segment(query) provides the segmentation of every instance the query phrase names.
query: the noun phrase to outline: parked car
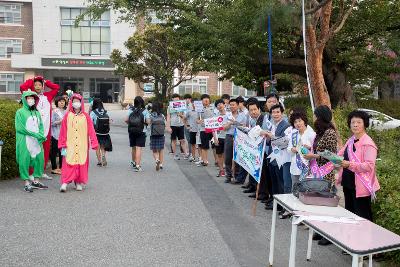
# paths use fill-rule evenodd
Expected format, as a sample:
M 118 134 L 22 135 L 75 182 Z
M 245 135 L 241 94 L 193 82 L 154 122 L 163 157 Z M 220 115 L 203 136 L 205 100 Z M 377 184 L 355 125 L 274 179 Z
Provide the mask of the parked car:
M 364 111 L 370 115 L 371 116 L 370 121 L 370 128 L 378 130 L 384 130 L 398 128 L 400 127 L 400 120 L 389 116 L 383 113 L 374 110 L 366 109 L 360 109 L 358 110 Z

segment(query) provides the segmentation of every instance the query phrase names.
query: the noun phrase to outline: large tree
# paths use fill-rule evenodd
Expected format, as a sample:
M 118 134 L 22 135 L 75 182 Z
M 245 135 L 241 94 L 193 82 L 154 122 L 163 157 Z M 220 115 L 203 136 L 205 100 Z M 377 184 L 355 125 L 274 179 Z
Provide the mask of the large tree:
M 195 74 L 200 70 L 199 60 L 194 59 L 181 43 L 182 39 L 177 37 L 172 27 L 159 24 L 151 24 L 144 26 L 144 31 L 138 31 L 126 41 L 125 45 L 129 52 L 125 55 L 119 50 L 112 50 L 111 58 L 116 67 L 116 72 L 123 75 L 128 78 L 132 79 L 140 85 L 144 83 L 152 83 L 155 85 L 154 92 L 156 96 L 164 99 L 169 96 L 173 88 L 178 86 L 184 81 L 192 79 Z M 161 84 L 161 88 L 157 87 Z
M 267 29 L 266 17 L 271 14 L 273 41 L 273 58 L 272 62 L 274 74 L 284 72 L 305 76 L 305 70 L 301 21 L 301 7 L 299 1 L 281 0 L 237 0 L 233 1 L 217 0 L 197 0 L 189 1 L 163 0 L 92 0 L 91 11 L 98 14 L 106 9 L 112 8 L 122 12 L 121 18 L 131 21 L 137 17 L 133 14 L 144 14 L 148 11 L 158 11 L 174 29 L 179 36 L 185 36 L 184 44 L 194 58 L 200 58 L 206 62 L 205 69 L 221 73 L 224 78 L 233 79 L 236 84 L 252 89 L 259 89 L 264 81 L 269 79 Z M 375 32 L 373 40 L 383 40 L 386 45 L 394 38 L 386 32 L 396 30 L 398 13 L 392 11 L 399 7 L 394 1 L 372 0 L 358 2 L 357 8 L 353 8 L 354 0 L 306 0 L 307 16 L 308 61 L 310 69 L 312 88 L 316 96 L 317 104 L 323 103 L 330 104 L 328 93 L 334 105 L 353 100 L 350 84 L 362 83 L 360 76 L 366 77 L 369 75 L 374 79 L 389 73 L 387 58 L 378 54 L 378 41 L 373 45 L 377 49 L 366 57 L 366 48 L 371 41 L 366 32 L 370 31 Z M 360 68 L 361 73 L 356 78 L 357 66 L 366 66 L 356 62 L 369 62 L 375 62 L 367 68 Z M 382 25 L 390 25 L 385 30 Z M 379 71 L 373 66 L 380 66 Z

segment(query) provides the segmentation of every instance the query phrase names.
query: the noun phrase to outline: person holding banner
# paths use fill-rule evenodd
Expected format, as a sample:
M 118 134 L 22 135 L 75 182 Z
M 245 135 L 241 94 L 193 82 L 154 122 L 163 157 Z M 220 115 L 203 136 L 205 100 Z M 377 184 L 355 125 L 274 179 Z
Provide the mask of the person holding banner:
M 239 112 L 239 104 L 237 99 L 231 99 L 229 102 L 231 113 L 227 115 L 227 120 L 224 126 L 226 133 L 224 149 L 225 160 L 225 168 L 226 182 L 228 183 L 230 182 L 234 184 L 243 184 L 245 180 L 239 180 L 233 177 L 232 163 L 233 155 L 233 148 L 234 132 L 237 126 L 244 126 L 246 122 L 246 116 L 242 113 Z M 237 171 L 239 166 L 236 166 Z
M 262 134 L 271 140 L 269 150 L 269 154 L 268 158 L 270 159 L 269 169 L 272 183 L 272 195 L 277 194 L 290 193 L 292 188 L 292 184 L 290 172 L 290 156 L 287 150 L 289 139 L 290 124 L 285 120 L 283 118 L 284 109 L 281 104 L 277 104 L 271 107 L 270 112 L 272 119 L 272 124 L 271 131 L 263 131 Z M 271 204 L 267 203 L 266 209 L 271 209 Z
M 202 166 L 208 166 L 209 162 L 208 161 L 208 151 L 210 147 L 210 140 L 212 139 L 213 135 L 212 133 L 208 133 L 205 131 L 205 127 L 204 120 L 210 118 L 214 117 L 214 110 L 212 106 L 210 104 L 210 96 L 207 94 L 202 94 L 201 98 L 203 105 L 203 111 L 200 115 L 198 120 L 197 121 L 198 124 L 200 124 L 200 132 L 201 146 L 200 144 L 201 151 L 201 155 L 202 161 L 197 164 L 199 167 Z
M 257 126 L 259 126 L 261 129 L 260 133 L 267 132 L 271 131 L 272 125 L 267 116 L 261 113 L 261 109 L 259 101 L 255 98 L 248 98 L 247 106 L 249 111 L 249 115 L 247 125 L 251 129 Z M 266 179 L 269 179 L 267 161 L 266 157 L 264 157 L 262 170 L 259 187 L 258 196 L 257 200 L 264 200 L 268 199 L 267 193 L 268 194 L 266 186 Z M 250 185 L 247 191 L 245 189 L 244 193 L 254 193 L 248 197 L 256 198 L 256 193 L 257 182 L 253 177 L 249 177 L 249 183 Z
M 172 100 L 169 107 L 167 111 L 167 130 L 171 133 L 172 153 L 175 153 L 174 160 L 180 160 L 179 154 L 176 150 L 176 143 L 177 143 L 176 139 L 178 139 L 181 147 L 185 155 L 185 159 L 188 159 L 186 144 L 185 140 L 184 125 L 186 107 L 186 103 L 184 103 L 184 107 L 181 107 L 180 98 L 179 94 L 172 94 Z M 177 111 L 181 109 L 183 111 Z
M 345 199 L 345 208 L 359 216 L 371 221 L 373 221 L 371 206 L 371 201 L 376 197 L 375 194 L 380 188 L 376 173 L 376 166 L 375 166 L 378 150 L 376 145 L 366 131 L 369 126 L 369 116 L 365 111 L 354 110 L 348 116 L 347 123 L 353 135 L 346 143 L 342 149 L 338 153 L 339 156 L 345 157 L 341 164 L 341 169 L 337 183 L 342 185 Z
M 224 145 L 226 136 L 226 132 L 224 128 L 222 130 L 215 132 L 214 131 L 214 136 L 216 151 L 218 167 L 219 167 L 219 172 L 217 176 L 218 177 L 225 177 L 224 164 Z M 221 118 L 222 118 L 222 125 L 226 124 L 228 114 L 227 114 L 224 101 L 220 99 L 215 102 L 216 109 L 217 107 L 218 111 L 218 112 L 217 116 Z

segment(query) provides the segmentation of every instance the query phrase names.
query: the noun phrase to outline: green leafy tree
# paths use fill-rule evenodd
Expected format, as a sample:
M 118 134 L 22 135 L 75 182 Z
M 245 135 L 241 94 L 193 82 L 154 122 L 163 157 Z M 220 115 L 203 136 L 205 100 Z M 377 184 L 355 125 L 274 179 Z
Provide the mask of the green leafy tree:
M 273 42 L 273 54 L 272 65 L 274 74 L 283 73 L 293 73 L 305 77 L 305 70 L 301 21 L 301 9 L 299 1 L 283 0 L 237 0 L 233 1 L 215 0 L 173 1 L 141 0 L 92 0 L 91 12 L 100 12 L 110 8 L 120 11 L 122 20 L 134 21 L 139 15 L 143 16 L 149 11 L 157 11 L 174 30 L 178 36 L 184 36 L 182 43 L 194 58 L 203 60 L 205 70 L 217 72 L 224 78 L 231 79 L 238 85 L 261 92 L 263 82 L 269 79 L 267 16 L 271 14 Z M 399 6 L 397 1 L 371 0 L 366 1 L 342 0 L 322 0 L 312 1 L 306 0 L 307 24 L 308 64 L 311 76 L 311 85 L 318 104 L 337 104 L 354 101 L 352 85 L 364 84 L 366 80 L 377 82 L 388 77 L 390 73 L 396 72 L 393 60 L 385 56 L 386 51 L 398 51 L 398 28 Z M 374 50 L 366 49 L 371 44 Z
M 125 45 L 129 52 L 125 55 L 119 50 L 113 50 L 111 56 L 112 61 L 116 66 L 116 72 L 140 84 L 147 83 L 154 83 L 155 87 L 154 90 L 155 96 L 164 99 L 170 94 L 172 90 L 184 81 L 192 79 L 195 74 L 199 71 L 200 61 L 193 59 L 191 55 L 180 41 L 184 39 L 177 38 L 173 28 L 164 25 L 156 24 L 150 24 L 145 26 L 144 30 L 136 32 L 133 36 L 128 39 Z

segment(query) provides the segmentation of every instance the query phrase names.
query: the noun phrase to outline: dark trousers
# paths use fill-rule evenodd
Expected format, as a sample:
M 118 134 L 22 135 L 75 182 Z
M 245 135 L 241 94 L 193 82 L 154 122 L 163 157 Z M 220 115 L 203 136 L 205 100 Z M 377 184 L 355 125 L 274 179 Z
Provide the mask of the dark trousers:
M 235 179 L 240 182 L 243 183 L 244 183 L 247 177 L 248 173 L 245 169 L 238 164 L 235 164 L 235 166 L 237 166 L 236 170 Z M 249 182 L 255 189 L 256 187 L 257 183 L 252 176 L 249 176 Z
M 57 169 L 57 156 L 59 160 L 59 168 L 63 167 L 62 166 L 62 158 L 60 149 L 58 147 L 58 140 L 53 137 L 51 137 L 51 144 L 50 157 L 52 168 L 52 170 Z
M 276 165 L 269 164 L 269 169 L 271 178 L 272 186 L 272 195 L 279 194 L 283 194 L 284 192 L 283 174 L 281 169 Z
M 355 214 L 359 216 L 368 220 L 373 221 L 371 205 L 371 196 L 365 197 L 361 197 L 357 198 L 355 189 L 351 189 L 349 188 L 343 187 L 344 196 L 345 200 L 345 209 L 346 209 Z
M 233 136 L 228 134 L 227 136 L 226 134 L 224 149 L 224 158 L 226 177 L 230 178 L 233 177 L 232 169 L 233 155 Z
M 262 172 L 260 180 L 259 189 L 259 195 L 272 196 L 272 185 L 270 172 L 269 167 L 269 161 L 265 156 L 263 163 Z

